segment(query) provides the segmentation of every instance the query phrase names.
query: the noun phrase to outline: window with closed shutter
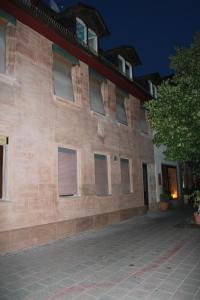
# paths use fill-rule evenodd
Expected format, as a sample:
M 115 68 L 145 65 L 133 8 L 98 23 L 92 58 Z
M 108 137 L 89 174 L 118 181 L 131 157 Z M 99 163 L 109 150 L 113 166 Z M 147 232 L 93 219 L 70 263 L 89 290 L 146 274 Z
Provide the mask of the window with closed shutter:
M 96 194 L 99 195 L 107 195 L 108 193 L 108 174 L 107 161 L 107 157 L 104 155 L 95 154 L 94 156 L 95 160 L 95 180 Z
M 116 117 L 117 121 L 125 125 L 128 125 L 126 112 L 125 107 L 125 96 L 119 91 L 117 91 L 116 94 Z
M 103 115 L 105 115 L 105 111 L 104 106 L 102 94 L 102 84 L 105 80 L 101 75 L 94 71 L 95 70 L 90 69 L 89 72 L 89 84 L 90 102 L 91 110 L 92 110 Z
M 140 113 L 140 119 L 139 121 L 140 125 L 140 129 L 143 133 L 148 134 L 148 126 L 146 118 L 146 112 L 144 108 L 142 107 L 141 106 Z
M 122 193 L 125 194 L 129 193 L 131 192 L 130 183 L 130 173 L 129 160 L 127 159 L 122 158 L 120 159 L 121 175 L 121 183 Z
M 58 177 L 59 195 L 61 196 L 65 196 L 76 195 L 77 193 L 77 152 L 74 150 L 63 148 L 58 148 Z
M 74 101 L 74 96 L 72 80 L 72 73 L 71 75 L 72 68 L 72 64 L 63 57 L 60 55 L 56 53 L 54 53 L 53 60 L 53 78 L 54 90 L 54 94 L 62 98 L 70 101 Z
M 0 73 L 4 73 L 5 72 L 6 62 L 6 26 L 0 22 Z M 1 22 L 1 18 L 0 20 Z

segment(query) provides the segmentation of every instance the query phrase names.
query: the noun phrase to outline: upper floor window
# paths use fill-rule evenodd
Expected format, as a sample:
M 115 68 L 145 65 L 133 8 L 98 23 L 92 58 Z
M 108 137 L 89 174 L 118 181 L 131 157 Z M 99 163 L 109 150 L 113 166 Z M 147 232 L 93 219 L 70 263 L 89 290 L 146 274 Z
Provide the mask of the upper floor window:
M 149 87 L 149 91 L 151 95 L 155 98 L 157 97 L 157 88 L 149 79 L 148 81 Z
M 104 103 L 103 102 L 102 88 L 103 80 L 100 75 L 99 75 L 94 71 L 90 69 L 89 80 L 89 84 L 90 102 L 91 110 L 92 110 L 103 115 L 105 115 Z
M 95 52 L 96 54 L 98 51 L 98 45 L 97 36 L 94 31 L 89 28 L 88 29 L 86 25 L 81 19 L 77 18 L 76 19 L 76 34 L 78 42 L 84 45 L 87 45 L 89 49 Z
M 117 121 L 125 125 L 128 125 L 127 117 L 126 113 L 125 104 L 125 96 L 122 91 L 117 90 L 116 95 L 116 117 Z
M 73 65 L 77 63 L 77 60 L 69 54 L 67 52 L 56 45 L 53 45 L 53 80 L 54 94 L 57 96 L 70 101 L 74 101 L 74 95 L 72 77 L 72 71 Z
M 132 67 L 130 63 L 126 61 L 123 57 L 119 55 L 118 57 L 118 61 L 119 71 L 125 75 L 125 76 L 131 80 L 132 80 L 133 76 L 132 75 Z
M 77 18 L 76 19 L 76 33 L 77 39 L 80 43 L 85 44 L 83 43 L 87 44 L 87 28 L 85 24 L 81 19 Z
M 140 128 L 141 132 L 146 133 L 144 134 L 148 134 L 149 130 L 147 121 L 146 112 L 145 108 L 142 106 L 140 108 L 140 118 L 139 120 L 140 124 Z
M 90 29 L 88 29 L 88 46 L 90 49 L 95 51 L 96 53 L 97 51 L 97 37 L 95 33 Z
M 6 27 L 5 23 L 1 22 L 1 18 L 0 20 L 0 73 L 5 73 L 6 65 Z

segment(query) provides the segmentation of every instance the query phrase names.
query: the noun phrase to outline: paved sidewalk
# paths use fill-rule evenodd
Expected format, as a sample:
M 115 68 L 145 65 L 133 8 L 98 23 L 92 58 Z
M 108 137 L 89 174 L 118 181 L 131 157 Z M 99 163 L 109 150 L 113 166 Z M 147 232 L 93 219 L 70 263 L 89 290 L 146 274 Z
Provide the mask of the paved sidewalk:
M 186 217 L 185 212 L 177 209 L 169 213 L 152 213 L 97 231 L 90 231 L 43 246 L 37 247 L 16 253 L 0 257 L 0 300 L 63 300 L 67 299 L 84 300 L 118 300 L 140 300 L 144 299 L 153 300 L 177 299 L 182 300 L 200 300 L 200 229 L 179 227 L 174 226 Z

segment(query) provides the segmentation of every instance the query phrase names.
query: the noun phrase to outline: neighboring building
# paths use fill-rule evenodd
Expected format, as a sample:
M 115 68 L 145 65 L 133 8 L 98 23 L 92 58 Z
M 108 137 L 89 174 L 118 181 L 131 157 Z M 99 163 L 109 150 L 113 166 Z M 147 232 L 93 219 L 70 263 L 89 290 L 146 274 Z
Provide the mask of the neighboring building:
M 160 200 L 160 194 L 166 194 L 171 195 L 175 202 L 181 201 L 183 198 L 183 190 L 182 173 L 182 169 L 179 162 L 175 161 L 167 161 L 165 157 L 164 152 L 166 148 L 164 146 L 158 147 L 154 146 L 155 171 L 156 183 L 156 199 L 158 203 Z M 162 80 L 165 80 L 170 78 L 169 76 L 164 79 L 160 77 L 160 73 L 152 73 L 150 74 L 144 75 L 137 78 L 139 83 L 143 85 L 143 87 L 147 89 L 151 95 L 155 98 L 157 97 L 157 86 L 161 85 Z
M 155 193 L 154 154 L 151 134 L 147 124 L 142 103 L 151 97 L 147 91 L 135 81 L 132 70 L 140 62 L 134 48 L 126 46 L 104 52 L 99 50 L 99 39 L 108 34 L 108 30 L 101 16 L 97 10 L 82 4 L 77 5 L 61 13 L 56 13 L 38 1 L 18 0 L 0 1 L 0 154 L 0 254 L 13 250 L 65 237 L 70 234 L 92 228 L 96 228 L 120 221 L 145 212 L 147 206 L 153 208 L 155 204 Z

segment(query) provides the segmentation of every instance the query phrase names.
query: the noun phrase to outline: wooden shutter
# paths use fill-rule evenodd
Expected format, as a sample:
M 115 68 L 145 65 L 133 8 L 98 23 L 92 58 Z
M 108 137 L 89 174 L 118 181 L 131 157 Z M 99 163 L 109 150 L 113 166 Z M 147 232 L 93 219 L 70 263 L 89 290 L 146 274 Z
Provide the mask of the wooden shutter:
M 54 91 L 55 95 L 62 98 L 70 101 L 74 101 L 73 85 L 72 82 L 71 71 L 72 65 L 66 60 L 61 56 L 57 54 L 54 54 L 53 67 L 53 73 Z
M 96 194 L 99 195 L 107 195 L 108 193 L 108 178 L 107 161 L 107 157 L 103 155 L 95 154 L 95 178 Z
M 62 196 L 66 196 L 73 195 L 77 194 L 77 154 L 75 150 L 60 148 L 58 150 L 58 175 L 59 195 Z
M 121 174 L 121 183 L 122 193 L 130 193 L 130 174 L 129 161 L 130 160 L 121 158 L 120 160 Z
M 124 96 L 119 92 L 117 92 L 116 95 L 116 117 L 117 121 L 118 121 L 123 124 L 126 125 L 128 125 L 126 113 L 125 108 L 124 102 L 125 100 Z
M 3 147 L 4 146 L 0 145 L 0 198 L 2 198 L 3 181 Z
M 5 39 L 6 33 L 6 26 L 0 24 L 0 73 L 4 73 L 5 72 L 6 60 L 6 37 Z
M 140 113 L 140 121 L 139 119 L 140 124 L 140 128 L 142 132 L 147 134 L 148 132 L 148 127 L 146 118 L 145 109 L 142 107 L 141 106 Z
M 91 110 L 92 110 L 101 114 L 105 115 L 104 105 L 103 102 L 101 90 L 101 86 L 102 82 L 97 80 L 91 76 L 90 77 L 89 85 L 90 94 L 90 98 Z

